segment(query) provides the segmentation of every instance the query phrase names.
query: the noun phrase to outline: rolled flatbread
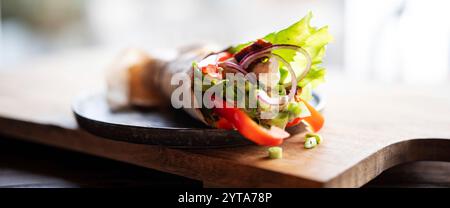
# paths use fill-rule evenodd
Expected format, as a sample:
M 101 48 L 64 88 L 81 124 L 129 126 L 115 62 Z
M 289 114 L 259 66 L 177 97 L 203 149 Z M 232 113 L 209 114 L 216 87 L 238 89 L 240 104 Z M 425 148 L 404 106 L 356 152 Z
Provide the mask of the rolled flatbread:
M 192 74 L 192 62 L 199 61 L 217 49 L 218 47 L 214 45 L 195 45 L 182 48 L 174 52 L 168 53 L 163 53 L 166 55 L 153 55 L 157 53 L 150 54 L 143 50 L 139 49 L 130 49 L 123 51 L 120 55 L 106 71 L 107 91 L 107 100 L 111 109 L 116 111 L 122 109 L 132 106 L 147 107 L 152 107 L 170 104 L 170 99 L 173 91 L 180 86 L 171 85 L 172 76 L 177 73 L 181 73 Z M 197 108 L 183 108 L 186 112 L 194 118 L 208 125 L 201 111 Z M 195 103 L 194 93 L 191 93 L 192 99 Z

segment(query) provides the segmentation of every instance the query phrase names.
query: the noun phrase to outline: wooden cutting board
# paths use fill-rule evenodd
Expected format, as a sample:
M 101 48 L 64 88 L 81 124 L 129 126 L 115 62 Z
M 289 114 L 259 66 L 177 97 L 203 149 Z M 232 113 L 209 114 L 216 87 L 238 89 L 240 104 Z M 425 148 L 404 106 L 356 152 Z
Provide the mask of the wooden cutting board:
M 337 75 L 329 75 L 329 80 L 323 90 L 327 101 L 324 113 L 326 124 L 321 132 L 325 141 L 315 149 L 307 150 L 303 148 L 303 134 L 295 135 L 283 144 L 284 159 L 270 160 L 266 158 L 266 148 L 253 145 L 229 148 L 185 150 L 111 140 L 91 135 L 77 126 L 71 111 L 71 103 L 75 96 L 84 92 L 102 91 L 104 85 L 102 78 L 104 69 L 117 51 L 88 50 L 33 60 L 18 67 L 0 70 L 0 133 L 25 140 L 121 161 L 176 174 L 203 181 L 206 186 L 247 187 L 360 187 L 385 170 L 395 165 L 412 161 L 427 160 L 450 161 L 450 86 L 411 86 L 364 83 L 353 81 Z

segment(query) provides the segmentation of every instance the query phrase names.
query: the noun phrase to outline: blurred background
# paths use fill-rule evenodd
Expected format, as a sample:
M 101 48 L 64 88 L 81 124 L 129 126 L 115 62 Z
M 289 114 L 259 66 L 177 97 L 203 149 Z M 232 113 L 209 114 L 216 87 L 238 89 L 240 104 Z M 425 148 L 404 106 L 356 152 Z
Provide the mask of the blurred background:
M 328 25 L 335 39 L 334 43 L 329 46 L 326 61 L 331 73 L 340 72 L 359 80 L 374 80 L 390 83 L 444 83 L 450 80 L 449 54 L 450 42 L 450 2 L 443 0 L 385 0 L 369 1 L 347 0 L 150 0 L 26 0 L 0 0 L 0 70 L 4 70 L 38 57 L 53 55 L 75 50 L 95 50 L 101 48 L 116 50 L 127 47 L 158 48 L 174 47 L 196 42 L 215 42 L 226 45 L 244 42 L 285 27 L 298 20 L 311 10 L 314 14 L 313 25 L 319 26 Z

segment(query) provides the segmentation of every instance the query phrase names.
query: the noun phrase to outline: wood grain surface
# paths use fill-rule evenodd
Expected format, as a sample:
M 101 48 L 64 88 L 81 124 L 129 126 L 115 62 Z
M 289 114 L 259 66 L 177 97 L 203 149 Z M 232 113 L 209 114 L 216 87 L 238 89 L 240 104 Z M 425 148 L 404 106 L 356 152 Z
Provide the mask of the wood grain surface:
M 0 188 L 109 188 L 181 188 L 179 187 L 199 188 L 203 187 L 201 181 L 194 180 L 183 177 L 125 163 L 60 149 L 4 137 L 0 135 Z
M 200 188 L 203 184 L 199 181 L 154 170 L 107 159 L 45 146 L 0 136 L 0 188 L 76 188 L 80 187 L 99 188 L 175 188 L 179 187 L 190 188 Z M 363 187 L 368 188 L 374 187 L 378 188 L 383 187 L 450 187 L 450 178 L 448 174 L 450 170 L 450 163 L 444 162 L 421 161 L 399 165 L 385 171 Z
M 278 160 L 266 159 L 266 147 L 250 146 L 221 149 L 199 150 L 184 150 L 114 141 L 96 137 L 78 128 L 71 112 L 71 102 L 75 96 L 84 91 L 103 91 L 103 70 L 116 52 L 91 50 L 66 54 L 34 60 L 21 66 L 0 71 L 0 133 L 30 141 L 108 158 L 200 180 L 212 186 L 263 187 L 360 187 L 387 169 L 397 164 L 425 160 L 450 161 L 450 86 L 408 86 L 371 83 L 361 83 L 335 75 L 330 75 L 329 80 L 323 91 L 327 99 L 327 103 L 324 113 L 326 124 L 321 133 L 326 141 L 315 149 L 307 150 L 303 148 L 303 134 L 296 135 L 283 144 L 285 158 Z

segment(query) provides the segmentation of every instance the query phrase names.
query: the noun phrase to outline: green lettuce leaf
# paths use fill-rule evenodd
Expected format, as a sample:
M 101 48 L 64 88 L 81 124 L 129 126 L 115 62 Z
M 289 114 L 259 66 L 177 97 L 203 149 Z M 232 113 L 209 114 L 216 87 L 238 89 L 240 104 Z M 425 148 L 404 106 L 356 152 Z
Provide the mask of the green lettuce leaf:
M 319 84 L 323 82 L 327 70 L 321 66 L 326 49 L 326 45 L 332 41 L 333 37 L 329 34 L 327 26 L 318 29 L 310 25 L 310 22 L 313 16 L 310 11 L 304 18 L 285 29 L 280 31 L 271 33 L 265 36 L 263 39 L 273 44 L 289 44 L 301 47 L 307 51 L 310 56 L 312 61 L 312 65 L 310 70 L 304 78 L 298 82 L 298 86 L 303 87 L 309 84 L 314 88 Z M 301 54 L 291 50 L 278 50 L 274 52 L 290 63 L 292 67 L 297 75 L 301 74 L 306 65 L 306 58 Z M 237 52 L 243 48 L 251 44 L 253 42 L 249 42 L 232 47 L 230 51 Z M 284 82 L 290 81 L 290 74 L 282 78 Z M 281 69 L 282 72 L 286 69 Z

